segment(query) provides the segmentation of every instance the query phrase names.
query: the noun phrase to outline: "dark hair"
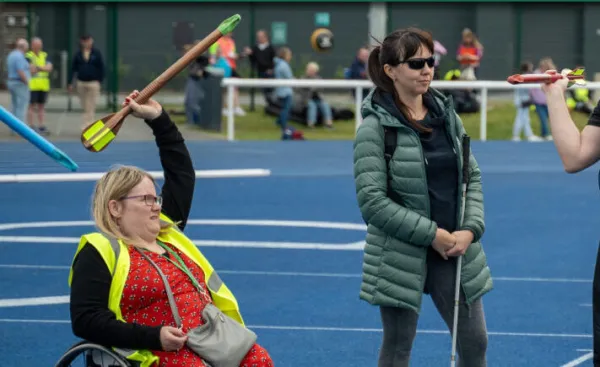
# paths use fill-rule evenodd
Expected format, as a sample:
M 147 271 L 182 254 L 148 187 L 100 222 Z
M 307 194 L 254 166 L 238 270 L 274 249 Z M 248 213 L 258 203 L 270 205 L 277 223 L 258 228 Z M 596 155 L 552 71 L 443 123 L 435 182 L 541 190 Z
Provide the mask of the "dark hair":
M 386 92 L 393 94 L 397 106 L 402 114 L 411 125 L 420 132 L 429 132 L 432 130 L 425 127 L 415 121 L 409 112 L 407 107 L 401 100 L 397 92 L 393 82 L 385 72 L 383 65 L 388 64 L 391 66 L 396 66 L 413 56 L 424 46 L 433 54 L 434 50 L 434 45 L 432 36 L 429 32 L 413 27 L 397 30 L 386 36 L 382 43 L 371 51 L 368 61 L 368 73 L 369 77 L 376 87 Z
M 534 66 L 532 62 L 528 61 L 524 61 L 520 66 L 520 72 L 523 73 L 529 72 L 533 70 Z

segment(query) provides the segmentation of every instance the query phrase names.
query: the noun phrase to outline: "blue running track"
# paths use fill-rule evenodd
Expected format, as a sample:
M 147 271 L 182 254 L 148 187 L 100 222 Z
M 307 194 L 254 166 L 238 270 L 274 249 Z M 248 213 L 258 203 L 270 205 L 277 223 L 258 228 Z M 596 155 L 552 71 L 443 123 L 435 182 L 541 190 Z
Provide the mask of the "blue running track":
M 272 170 L 269 177 L 198 179 L 188 233 L 199 245 L 238 298 L 246 321 L 259 334 L 259 342 L 267 348 L 278 366 L 375 366 L 382 334 L 378 310 L 358 299 L 362 255 L 360 244 L 366 233 L 356 203 L 352 173 L 352 142 L 304 142 L 188 142 L 196 170 L 259 168 Z M 552 143 L 473 142 L 473 150 L 482 169 L 487 229 L 483 239 L 496 287 L 484 299 L 489 335 L 489 366 L 592 366 L 589 354 L 592 346 L 591 281 L 600 233 L 600 211 L 597 166 L 573 176 L 564 172 Z M 94 182 L 77 182 L 1 183 L 0 197 L 0 357 L 2 366 L 52 366 L 69 346 L 76 342 L 69 323 L 67 274 L 79 235 L 93 229 L 88 208 Z M 79 143 L 56 144 L 80 164 L 80 172 L 102 172 L 115 163 L 134 164 L 149 170 L 161 170 L 154 143 L 114 142 L 104 153 L 87 153 Z M 414 346 L 412 366 L 444 366 L 449 364 L 451 336 L 427 297 Z M 27 143 L 1 143 L 0 148 L 0 175 L 20 173 L 69 173 Z M 29 298 L 32 305 L 22 305 Z

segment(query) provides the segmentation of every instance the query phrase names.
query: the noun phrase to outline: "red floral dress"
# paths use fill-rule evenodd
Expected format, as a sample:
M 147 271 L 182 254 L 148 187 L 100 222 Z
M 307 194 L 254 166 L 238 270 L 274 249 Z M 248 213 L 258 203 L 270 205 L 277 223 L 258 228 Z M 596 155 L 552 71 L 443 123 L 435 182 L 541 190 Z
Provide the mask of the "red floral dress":
M 136 250 L 130 246 L 129 251 L 131 262 L 129 273 L 126 281 L 120 306 L 123 317 L 126 322 L 150 326 L 167 325 L 177 327 L 169 304 L 164 285 L 156 269 Z M 169 244 L 165 244 L 176 251 L 205 291 L 203 295 L 199 293 L 187 275 L 171 262 L 163 255 L 151 252 L 145 252 L 157 265 L 162 271 L 169 281 L 182 322 L 182 330 L 186 332 L 204 323 L 201 316 L 203 308 L 212 301 L 210 294 L 205 284 L 204 274 L 200 267 L 180 251 Z M 206 366 L 200 357 L 186 346 L 176 352 L 152 351 L 160 360 L 156 367 L 172 367 L 176 366 L 199 367 Z M 239 367 L 272 367 L 273 363 L 267 351 L 256 343 L 247 354 Z M 171 260 L 177 263 L 177 259 L 173 255 L 169 255 Z

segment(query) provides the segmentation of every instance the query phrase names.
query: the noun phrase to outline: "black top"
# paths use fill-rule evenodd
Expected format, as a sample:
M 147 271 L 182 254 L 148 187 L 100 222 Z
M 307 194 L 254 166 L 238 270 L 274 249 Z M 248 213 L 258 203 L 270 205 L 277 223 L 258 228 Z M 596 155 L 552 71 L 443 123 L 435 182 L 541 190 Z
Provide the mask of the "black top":
M 102 83 L 106 74 L 104 61 L 101 52 L 97 49 L 93 47 L 90 52 L 89 58 L 86 62 L 82 51 L 80 50 L 76 52 L 73 58 L 68 78 L 69 83 L 73 82 L 73 74 L 76 74 L 77 80 L 86 82 L 95 81 Z
M 266 71 L 274 69 L 274 64 L 275 50 L 270 44 L 262 50 L 256 44 L 252 48 L 252 54 L 248 56 L 252 65 L 256 68 L 259 73 L 265 73 Z
M 85 340 L 107 346 L 134 349 L 162 350 L 160 339 L 160 327 L 152 327 L 118 321 L 113 312 L 108 309 L 109 292 L 112 279 L 110 272 L 97 250 L 92 246 L 85 246 L 76 257 L 73 266 L 73 275 L 71 288 L 70 305 L 72 328 L 75 335 Z M 165 178 L 161 194 L 163 198 L 162 212 L 175 222 L 181 221 L 179 228 L 183 230 L 187 222 L 193 196 L 195 181 L 195 174 L 190 155 L 185 145 L 184 140 L 176 126 L 170 119 L 167 113 L 163 110 L 160 116 L 152 121 L 145 121 L 153 130 Z
M 421 133 L 420 136 L 426 161 L 426 166 L 427 180 L 430 200 L 431 218 L 436 223 L 438 227 L 451 232 L 455 231 L 457 226 L 458 169 L 457 157 L 454 148 L 446 131 L 445 119 L 440 117 L 431 117 L 429 112 L 425 119 L 420 123 L 433 129 L 431 133 Z
M 457 226 L 458 170 L 457 158 L 454 147 L 446 130 L 446 121 L 448 117 L 435 101 L 433 95 L 429 92 L 423 95 L 423 101 L 428 110 L 428 114 L 421 123 L 426 126 L 432 128 L 432 133 L 419 133 L 425 159 L 427 181 L 430 203 L 431 220 L 436 222 L 437 226 L 451 232 L 455 231 Z M 392 95 L 382 91 L 374 94 L 374 102 L 382 106 L 393 116 L 412 129 L 394 102 Z M 435 253 L 441 259 L 440 255 L 431 247 L 431 254 Z
M 588 121 L 588 125 L 591 125 L 600 127 L 600 100 L 594 109 Z

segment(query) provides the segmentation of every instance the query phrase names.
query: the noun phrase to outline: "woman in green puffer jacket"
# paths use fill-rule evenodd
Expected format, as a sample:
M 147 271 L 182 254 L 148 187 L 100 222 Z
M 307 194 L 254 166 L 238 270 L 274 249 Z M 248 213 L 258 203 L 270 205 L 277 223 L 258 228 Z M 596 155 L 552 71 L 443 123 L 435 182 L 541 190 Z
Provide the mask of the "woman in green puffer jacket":
M 457 342 L 459 366 L 486 367 L 487 332 L 481 296 L 492 289 L 492 280 L 480 239 L 484 231 L 484 212 L 480 170 L 474 156 L 470 155 L 468 189 L 463 223 L 459 223 L 461 215 L 461 193 L 459 188 L 462 178 L 461 140 L 466 131 L 452 104 L 452 100 L 429 86 L 434 74 L 433 41 L 430 34 L 414 28 L 393 32 L 371 52 L 368 62 L 369 77 L 376 86 L 365 99 L 362 106 L 363 123 L 357 132 L 354 148 L 354 173 L 358 203 L 363 217 L 368 224 L 360 298 L 380 307 L 383 327 L 383 342 L 379 357 L 379 367 L 408 366 L 424 292 L 430 294 L 438 311 L 451 330 L 453 321 L 457 256 L 463 256 Z M 389 175 L 384 152 L 384 128 L 396 134 L 397 144 L 389 163 Z

